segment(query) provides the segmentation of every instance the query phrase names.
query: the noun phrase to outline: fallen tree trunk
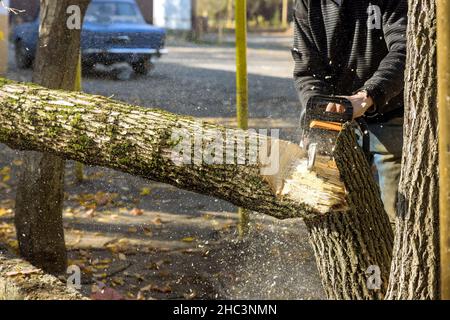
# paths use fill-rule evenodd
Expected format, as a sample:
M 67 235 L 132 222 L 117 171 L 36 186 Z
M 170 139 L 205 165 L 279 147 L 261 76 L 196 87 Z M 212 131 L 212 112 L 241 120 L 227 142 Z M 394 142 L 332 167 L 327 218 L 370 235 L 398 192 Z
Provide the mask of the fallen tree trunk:
M 189 117 L 171 114 L 161 110 L 136 107 L 102 97 L 79 93 L 50 90 L 35 85 L 18 83 L 0 78 L 0 141 L 16 149 L 43 151 L 88 164 L 108 167 L 189 190 L 221 198 L 239 206 L 280 218 L 304 218 L 310 231 L 312 243 L 325 289 L 330 298 L 359 299 L 382 298 L 388 282 L 393 237 L 391 227 L 379 196 L 379 191 L 362 152 L 356 143 L 355 135 L 351 127 L 347 126 L 338 139 L 335 154 L 337 167 L 325 162 L 317 172 L 308 172 L 303 152 L 297 145 L 248 131 L 236 130 L 201 122 Z M 376 274 L 366 274 L 373 266 Z M 380 279 L 371 287 L 370 279 Z

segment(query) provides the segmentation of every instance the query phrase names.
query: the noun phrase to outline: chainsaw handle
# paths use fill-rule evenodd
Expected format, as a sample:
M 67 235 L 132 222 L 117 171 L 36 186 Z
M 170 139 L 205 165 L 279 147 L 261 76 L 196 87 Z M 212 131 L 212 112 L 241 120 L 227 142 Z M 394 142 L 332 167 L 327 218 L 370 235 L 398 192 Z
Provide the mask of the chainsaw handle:
M 350 101 L 344 97 L 332 96 L 321 95 L 317 95 L 310 98 L 307 107 L 306 114 L 312 119 L 324 121 L 330 121 L 344 123 L 353 120 L 353 107 Z M 327 112 L 326 109 L 329 103 L 333 103 L 343 105 L 345 109 L 344 113 L 331 112 Z
M 305 140 L 310 130 L 310 124 L 314 121 L 332 122 L 337 123 L 343 124 L 347 122 L 351 122 L 353 119 L 353 108 L 351 102 L 347 99 L 342 97 L 322 95 L 317 95 L 310 98 L 306 107 L 303 111 L 300 116 L 300 128 L 302 128 L 302 136 L 301 141 Z M 344 113 L 331 112 L 327 112 L 326 110 L 328 103 L 335 103 L 343 105 L 345 109 Z

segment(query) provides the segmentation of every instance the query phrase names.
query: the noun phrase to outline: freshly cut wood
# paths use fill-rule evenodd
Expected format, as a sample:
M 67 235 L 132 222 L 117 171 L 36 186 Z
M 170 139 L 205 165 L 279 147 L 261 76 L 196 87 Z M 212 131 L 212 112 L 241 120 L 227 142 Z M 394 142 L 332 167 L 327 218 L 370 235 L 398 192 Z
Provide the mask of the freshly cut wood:
M 322 163 L 320 158 L 316 160 L 316 166 L 312 172 L 307 169 L 307 159 L 303 158 L 297 159 L 292 163 L 288 174 L 283 176 L 283 185 L 281 189 L 278 193 L 281 197 L 287 194 L 298 202 L 308 204 L 314 207 L 320 212 L 325 214 L 331 211 L 335 212 L 348 210 L 348 205 L 346 201 L 345 186 L 340 177 L 339 171 L 334 161 L 329 161 L 327 157 Z
M 353 128 L 347 124 L 340 134 L 335 149 L 335 165 L 328 162 L 320 163 L 318 172 L 307 172 L 304 151 L 295 144 L 261 135 L 255 132 L 227 128 L 199 121 L 194 118 L 172 114 L 161 110 L 137 107 L 105 98 L 81 93 L 50 90 L 34 85 L 0 79 L 0 141 L 16 149 L 43 151 L 88 164 L 108 167 L 196 192 L 224 199 L 238 206 L 270 215 L 279 219 L 303 218 L 309 229 L 319 271 L 329 298 L 356 299 L 383 298 L 387 284 L 392 250 L 392 230 L 379 195 L 379 191 L 363 153 L 357 144 Z

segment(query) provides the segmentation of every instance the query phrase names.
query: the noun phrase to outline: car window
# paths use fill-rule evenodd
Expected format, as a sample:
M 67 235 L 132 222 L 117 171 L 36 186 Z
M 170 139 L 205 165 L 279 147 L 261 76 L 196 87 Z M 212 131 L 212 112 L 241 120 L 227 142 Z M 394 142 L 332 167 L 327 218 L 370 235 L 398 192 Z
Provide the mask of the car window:
M 112 2 L 91 3 L 88 8 L 85 18 L 85 22 L 96 23 L 144 23 L 144 19 L 137 8 L 134 4 L 130 3 L 117 2 L 111 1 Z

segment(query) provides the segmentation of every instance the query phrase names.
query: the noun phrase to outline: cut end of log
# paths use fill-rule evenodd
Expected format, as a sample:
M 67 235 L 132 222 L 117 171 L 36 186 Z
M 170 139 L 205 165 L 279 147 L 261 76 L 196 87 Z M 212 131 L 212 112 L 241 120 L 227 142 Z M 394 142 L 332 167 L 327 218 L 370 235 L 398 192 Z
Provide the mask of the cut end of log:
M 334 161 L 327 157 L 318 156 L 315 167 L 312 171 L 308 170 L 307 165 L 307 160 L 305 151 L 295 144 L 290 142 L 280 141 L 280 146 L 279 169 L 276 175 L 264 176 L 265 180 L 269 183 L 274 193 L 280 198 L 288 197 L 290 199 L 299 203 L 303 203 L 318 212 L 324 214 L 331 212 L 342 211 L 348 210 L 346 199 L 345 185 L 341 179 L 339 171 Z
M 344 211 L 348 210 L 348 206 L 346 202 L 344 183 L 340 180 L 338 170 L 331 162 L 323 163 L 321 167 L 312 171 L 307 170 L 307 159 L 303 158 L 293 163 L 291 173 L 284 182 L 284 186 L 280 193 L 281 198 L 287 195 L 293 200 L 304 203 L 319 212 L 325 214 L 331 212 Z

